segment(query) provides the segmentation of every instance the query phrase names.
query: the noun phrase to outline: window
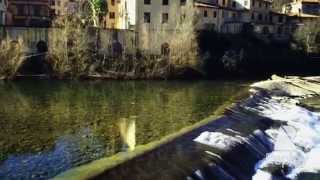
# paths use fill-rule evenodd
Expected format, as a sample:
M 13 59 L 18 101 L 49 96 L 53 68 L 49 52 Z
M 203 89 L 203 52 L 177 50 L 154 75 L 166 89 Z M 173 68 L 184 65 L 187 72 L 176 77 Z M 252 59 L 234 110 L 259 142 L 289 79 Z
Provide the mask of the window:
M 186 5 L 186 0 L 180 0 L 180 5 L 182 6 Z
M 40 16 L 41 12 L 40 14 L 41 6 L 37 5 L 34 5 L 33 8 L 33 12 L 29 14 L 31 14 L 35 16 Z
M 236 19 L 236 13 L 232 13 L 232 19 Z
M 236 2 L 234 0 L 232 3 L 232 7 L 236 8 Z
M 185 18 L 186 20 L 186 15 L 185 14 L 181 14 L 180 19 L 181 24 L 183 21 L 184 23 Z
M 150 5 L 151 4 L 151 0 L 144 0 L 144 4 L 146 5 Z
M 215 10 L 213 13 L 213 17 L 216 18 L 217 16 L 217 12 Z
M 115 4 L 115 0 L 111 0 L 111 5 L 114 6 Z
M 203 13 L 204 17 L 208 17 L 208 13 L 207 10 L 204 10 L 204 15 Z
M 246 0 L 244 2 L 244 6 L 247 6 L 248 5 L 248 1 Z
M 263 7 L 262 6 L 262 3 L 260 1 L 259 3 L 259 8 Z
M 269 27 L 265 26 L 262 28 L 262 33 L 265 34 L 269 34 L 270 32 Z
M 226 4 L 226 0 L 223 0 L 223 3 L 222 3 L 224 7 Z
M 25 15 L 24 9 L 25 9 L 24 5 L 16 5 L 16 9 L 17 8 L 15 13 L 17 14 L 15 15 L 22 16 L 20 15 Z
M 151 13 L 149 12 L 145 12 L 144 15 L 144 23 L 150 23 L 151 21 Z
M 4 13 L 0 12 L 0 25 L 3 25 L 3 20 L 2 22 L 3 18 L 3 14 Z
M 163 25 L 164 23 L 168 23 L 169 18 L 169 14 L 167 13 L 163 13 L 162 16 L 162 21 Z
M 281 23 L 283 22 L 283 17 L 281 16 L 278 17 L 278 22 Z
M 252 7 L 256 6 L 255 5 L 255 0 L 252 0 Z
M 252 13 L 251 18 L 253 21 L 255 18 L 255 17 L 254 13 Z
M 169 0 L 162 0 L 162 5 L 169 5 Z
M 224 11 L 222 13 L 223 18 L 226 18 L 228 14 L 226 13 L 228 12 Z
M 282 34 L 282 30 L 283 32 L 282 27 L 278 27 L 277 32 L 278 34 Z
M 270 13 L 269 17 L 269 21 L 272 22 L 273 21 L 273 17 Z
M 259 14 L 258 16 L 258 20 L 261 21 L 263 18 L 262 14 Z
M 115 12 L 109 12 L 109 18 L 111 19 L 115 19 Z

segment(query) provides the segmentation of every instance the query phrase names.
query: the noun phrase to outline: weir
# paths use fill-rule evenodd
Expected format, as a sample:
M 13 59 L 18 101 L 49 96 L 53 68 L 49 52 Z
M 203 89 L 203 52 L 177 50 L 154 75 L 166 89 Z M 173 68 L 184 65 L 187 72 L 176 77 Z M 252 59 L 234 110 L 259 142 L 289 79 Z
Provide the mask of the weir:
M 320 93 L 320 81 L 317 77 L 303 78 L 291 77 L 283 78 L 274 75 L 271 80 L 256 83 L 251 86 L 251 96 L 247 99 L 226 110 L 225 115 L 215 121 L 210 120 L 205 124 L 172 140 L 129 160 L 112 167 L 87 174 L 83 172 L 91 167 L 101 167 L 97 161 L 87 165 L 73 169 L 56 177 L 56 179 L 128 179 L 173 179 L 262 179 L 303 179 L 320 177 L 320 168 L 317 164 L 319 155 L 320 130 L 319 115 L 301 106 L 302 100 L 312 97 L 317 97 Z

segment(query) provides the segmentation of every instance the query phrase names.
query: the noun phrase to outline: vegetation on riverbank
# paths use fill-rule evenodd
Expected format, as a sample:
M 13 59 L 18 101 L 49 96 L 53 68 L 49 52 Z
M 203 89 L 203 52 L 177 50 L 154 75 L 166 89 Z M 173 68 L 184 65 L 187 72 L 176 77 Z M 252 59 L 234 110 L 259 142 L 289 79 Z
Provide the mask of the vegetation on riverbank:
M 267 41 L 255 36 L 251 31 L 244 31 L 240 34 L 220 34 L 213 31 L 204 31 L 199 34 L 200 51 L 203 63 L 203 67 L 207 77 L 212 78 L 219 76 L 233 76 L 238 75 L 249 76 L 253 75 L 258 76 L 268 76 L 272 74 L 313 74 L 318 72 L 319 63 L 312 58 L 320 56 L 319 42 L 315 41 L 317 33 L 319 37 L 319 30 L 317 31 L 310 26 L 306 26 L 305 29 L 313 29 L 312 40 L 307 42 L 306 37 L 306 31 L 303 29 L 299 31 L 288 41 L 283 41 L 271 40 Z M 312 53 L 305 48 L 310 46 L 315 47 Z M 310 44 L 307 47 L 306 42 Z M 213 42 L 220 42 L 218 43 L 211 43 Z
M 7 39 L 6 40 L 2 40 L 0 43 L 0 80 L 3 79 L 12 79 L 16 74 L 20 65 L 22 64 L 23 60 L 23 54 L 25 50 L 25 48 L 22 40 L 14 41 Z

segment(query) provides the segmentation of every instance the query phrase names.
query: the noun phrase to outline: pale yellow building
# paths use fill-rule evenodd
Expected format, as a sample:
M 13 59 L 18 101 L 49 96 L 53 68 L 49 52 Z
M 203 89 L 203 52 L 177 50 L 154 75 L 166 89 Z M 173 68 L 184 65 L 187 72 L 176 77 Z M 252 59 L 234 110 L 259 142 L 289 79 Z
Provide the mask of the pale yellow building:
M 109 0 L 107 1 L 108 5 L 108 13 L 106 17 L 106 28 L 115 29 L 129 29 L 130 27 L 128 9 L 128 1 L 134 1 L 132 0 Z
M 167 44 L 172 45 L 174 39 L 183 41 L 184 35 L 188 36 L 188 34 L 192 35 L 194 31 L 210 28 L 218 29 L 218 8 L 216 0 L 136 0 L 136 30 L 138 38 L 139 49 L 143 51 L 150 51 L 153 53 L 160 53 L 162 45 Z M 188 47 L 188 44 L 184 45 Z

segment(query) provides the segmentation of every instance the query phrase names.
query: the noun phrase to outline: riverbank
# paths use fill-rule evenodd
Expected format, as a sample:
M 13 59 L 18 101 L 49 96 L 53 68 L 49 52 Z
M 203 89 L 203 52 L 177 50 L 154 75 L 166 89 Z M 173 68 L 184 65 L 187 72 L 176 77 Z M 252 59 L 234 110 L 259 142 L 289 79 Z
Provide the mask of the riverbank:
M 204 179 L 249 179 L 254 178 L 258 179 L 279 178 L 290 178 L 305 179 L 306 176 L 319 177 L 319 167 L 310 160 L 318 157 L 317 143 L 320 135 L 317 129 L 319 122 L 319 115 L 300 106 L 300 101 L 307 98 L 319 96 L 320 92 L 319 78 L 299 78 L 295 77 L 281 78 L 273 75 L 272 79 L 251 85 L 251 97 L 227 109 L 224 116 L 215 120 L 211 119 L 198 127 L 159 146 L 130 160 L 105 169 L 97 162 L 77 168 L 56 177 L 58 180 L 67 178 L 74 179 L 113 179 L 126 179 L 129 175 L 131 179 L 157 179 L 161 178 L 172 179 L 184 178 L 193 179 L 199 178 Z
M 57 36 L 64 39 L 56 44 L 52 42 L 39 49 L 33 54 L 25 54 L 24 41 L 3 40 L 1 43 L 4 49 L 0 55 L 0 79 L 14 79 L 18 76 L 23 76 L 45 74 L 52 79 L 101 79 L 105 80 L 114 79 L 118 80 L 155 79 L 208 79 L 242 77 L 258 77 L 267 78 L 273 74 L 288 75 L 292 74 L 297 75 L 310 76 L 317 74 L 320 64 L 318 60 L 320 56 L 319 51 L 311 52 L 306 51 L 299 42 L 294 39 L 289 39 L 285 41 L 276 40 L 271 37 L 265 39 L 248 32 L 243 32 L 239 34 L 228 34 L 218 33 L 213 30 L 205 30 L 191 33 L 197 38 L 193 42 L 195 47 L 190 49 L 185 49 L 184 44 L 180 42 L 178 43 L 179 47 L 171 46 L 165 48 L 158 51 L 142 51 L 135 45 L 130 45 L 130 51 L 118 47 L 118 43 L 101 47 L 97 45 L 105 41 L 100 40 L 94 43 L 95 47 L 85 39 L 76 39 L 80 44 L 72 46 L 63 46 L 67 43 L 62 43 L 69 38 L 61 36 Z M 91 38 L 96 39 L 97 34 L 91 32 Z M 89 35 L 85 29 L 81 34 Z M 130 44 L 125 43 L 122 45 L 126 46 Z M 74 34 L 71 31 L 69 35 Z

